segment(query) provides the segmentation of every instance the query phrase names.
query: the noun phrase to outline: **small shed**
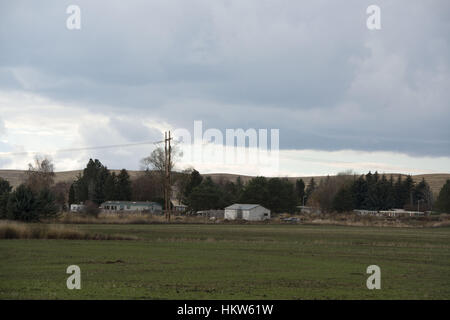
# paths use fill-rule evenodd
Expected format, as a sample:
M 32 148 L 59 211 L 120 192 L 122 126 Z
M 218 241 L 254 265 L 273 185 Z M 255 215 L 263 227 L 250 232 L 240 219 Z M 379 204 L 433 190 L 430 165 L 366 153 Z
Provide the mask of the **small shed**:
M 176 212 L 185 212 L 187 210 L 187 206 L 181 203 L 182 202 L 176 199 L 171 199 L 172 209 Z
M 73 212 L 80 212 L 84 210 L 85 206 L 82 204 L 71 204 L 70 207 L 70 211 Z
M 233 205 L 226 207 L 224 214 L 224 219 L 231 220 L 241 219 L 249 221 L 262 221 L 270 219 L 270 210 L 258 204 L 233 204 Z

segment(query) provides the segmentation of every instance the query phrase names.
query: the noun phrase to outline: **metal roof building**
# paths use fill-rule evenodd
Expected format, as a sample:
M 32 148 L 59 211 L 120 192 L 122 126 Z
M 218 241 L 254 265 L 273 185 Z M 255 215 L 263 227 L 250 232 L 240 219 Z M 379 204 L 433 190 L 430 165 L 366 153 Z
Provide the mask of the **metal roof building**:
M 225 208 L 224 219 L 231 220 L 241 219 L 251 221 L 261 221 L 270 219 L 270 210 L 258 204 L 234 204 Z

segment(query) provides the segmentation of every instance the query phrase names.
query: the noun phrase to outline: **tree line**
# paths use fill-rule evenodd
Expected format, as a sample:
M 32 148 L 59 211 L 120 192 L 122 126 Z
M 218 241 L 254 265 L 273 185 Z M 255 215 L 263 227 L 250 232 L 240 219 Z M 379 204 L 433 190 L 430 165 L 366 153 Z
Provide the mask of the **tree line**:
M 345 174 L 339 174 L 333 177 L 328 177 L 321 182 L 314 191 L 308 201 L 308 205 L 319 207 L 326 212 L 342 212 L 351 211 L 355 209 L 374 210 L 385 210 L 396 208 L 411 210 L 417 210 L 418 206 L 422 210 L 431 210 L 433 205 L 433 195 L 427 182 L 423 179 L 418 184 L 414 183 L 412 176 L 409 175 L 404 178 L 399 174 L 395 180 L 393 174 L 388 178 L 385 174 L 381 175 L 376 172 L 373 174 L 370 172 L 366 174 L 358 176 Z
M 181 172 L 173 172 L 173 198 L 186 205 L 190 212 L 213 209 L 221 209 L 235 203 L 253 203 L 262 205 L 275 213 L 293 213 L 297 211 L 298 206 L 305 205 L 318 208 L 325 212 L 347 212 L 355 209 L 384 210 L 395 208 L 402 208 L 410 210 L 435 210 L 443 212 L 450 212 L 450 179 L 444 184 L 435 202 L 429 186 L 425 180 L 415 183 L 410 175 L 404 177 L 400 175 L 396 177 L 381 175 L 376 172 L 358 176 L 346 173 L 322 179 L 317 183 L 313 177 L 306 183 L 300 178 L 293 183 L 286 178 L 275 178 L 255 177 L 244 184 L 239 176 L 234 182 L 223 178 L 214 181 L 209 177 L 204 177 L 196 169 L 189 169 Z M 58 212 L 65 211 L 74 203 L 91 203 L 96 207 L 107 200 L 130 201 L 153 201 L 163 204 L 164 176 L 161 155 L 155 152 L 145 160 L 146 166 L 145 172 L 132 180 L 127 170 L 123 169 L 118 173 L 111 171 L 98 160 L 90 159 L 86 166 L 73 183 L 62 182 L 54 183 L 53 165 L 49 159 L 36 158 L 34 164 L 29 165 L 25 181 L 14 190 L 8 181 L 0 178 L 0 218 L 5 219 L 28 221 L 37 221 L 43 218 L 56 216 Z
M 132 186 L 130 176 L 126 169 L 122 169 L 119 174 L 112 172 L 97 159 L 90 159 L 85 168 L 79 175 L 71 186 L 69 192 L 69 204 L 82 203 L 89 201 L 99 205 L 106 201 L 114 200 L 119 201 L 132 201 Z
M 210 177 L 203 177 L 197 170 L 193 169 L 185 177 L 179 185 L 181 192 L 181 201 L 188 206 L 188 210 L 194 212 L 202 210 L 215 209 L 221 209 L 235 203 L 246 203 L 259 204 L 269 209 L 273 212 L 295 212 L 298 201 L 294 185 L 285 178 L 274 178 L 256 177 L 244 184 L 239 176 L 235 182 L 222 179 L 215 183 Z
M 436 210 L 444 212 L 450 212 L 450 179 L 443 187 L 434 203 L 432 192 L 427 182 L 423 179 L 416 184 L 411 176 L 392 175 L 388 177 L 384 174 L 381 175 L 377 172 L 358 176 L 346 173 L 339 174 L 332 177 L 328 176 L 317 183 L 312 177 L 307 185 L 301 178 L 294 183 L 285 178 L 274 178 L 256 177 L 243 184 L 239 176 L 235 181 L 219 181 L 215 183 L 210 177 L 204 178 L 197 170 L 191 170 L 179 186 L 182 202 L 187 205 L 190 211 L 195 211 L 211 209 L 221 209 L 234 203 L 252 203 L 259 204 L 276 213 L 286 212 L 291 213 L 297 211 L 298 206 L 304 205 L 319 208 L 324 212 L 348 212 L 355 209 L 376 210 L 387 210 L 395 208 L 410 210 L 417 210 L 418 208 L 422 211 Z
M 25 182 L 13 190 L 9 182 L 0 178 L 0 219 L 19 220 L 29 222 L 37 221 L 43 218 L 54 217 L 61 209 L 61 196 L 66 192 L 61 190 L 63 185 L 59 184 L 55 186 L 54 179 L 53 164 L 47 159 L 42 159 L 36 156 L 34 164 L 29 164 L 29 168 L 27 172 Z

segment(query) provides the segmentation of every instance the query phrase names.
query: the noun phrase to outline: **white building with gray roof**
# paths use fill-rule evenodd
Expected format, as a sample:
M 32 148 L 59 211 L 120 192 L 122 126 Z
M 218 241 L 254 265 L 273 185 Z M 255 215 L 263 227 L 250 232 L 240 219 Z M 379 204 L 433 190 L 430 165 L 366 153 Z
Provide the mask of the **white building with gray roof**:
M 241 219 L 249 221 L 262 221 L 270 219 L 270 210 L 258 204 L 234 204 L 225 208 L 224 219 L 231 220 Z

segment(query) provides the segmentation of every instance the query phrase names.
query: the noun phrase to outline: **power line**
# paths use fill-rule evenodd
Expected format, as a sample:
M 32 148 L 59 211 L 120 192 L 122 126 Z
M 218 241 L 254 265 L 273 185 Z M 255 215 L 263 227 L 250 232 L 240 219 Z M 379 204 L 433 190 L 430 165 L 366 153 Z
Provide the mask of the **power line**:
M 147 141 L 124 144 L 107 145 L 84 147 L 73 148 L 59 149 L 44 152 L 40 151 L 32 151 L 10 152 L 0 152 L 0 157 L 22 156 L 55 153 L 73 152 L 91 150 L 96 150 L 116 148 L 123 148 L 144 145 L 155 144 L 159 144 L 169 140 L 163 140 L 159 141 Z M 310 157 L 301 156 L 296 158 L 299 159 L 297 160 L 315 163 L 334 163 L 338 164 L 347 165 L 357 164 L 360 162 L 354 161 L 332 160 L 326 159 L 322 159 Z M 215 144 L 211 141 L 207 141 L 202 144 Z M 170 139 L 173 140 L 173 137 Z
M 0 153 L 0 157 L 26 155 L 42 154 L 49 153 L 73 152 L 80 151 L 91 150 L 104 149 L 117 148 L 130 147 L 142 145 L 154 144 L 158 144 L 164 142 L 164 140 L 160 141 L 152 141 L 132 143 L 125 144 L 107 145 L 99 146 L 83 147 L 75 148 L 59 149 L 51 151 L 44 152 L 32 151 L 26 152 L 28 151 L 16 152 L 10 152 Z

